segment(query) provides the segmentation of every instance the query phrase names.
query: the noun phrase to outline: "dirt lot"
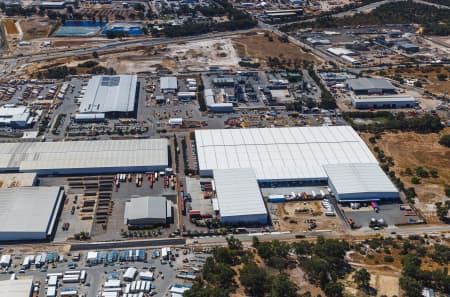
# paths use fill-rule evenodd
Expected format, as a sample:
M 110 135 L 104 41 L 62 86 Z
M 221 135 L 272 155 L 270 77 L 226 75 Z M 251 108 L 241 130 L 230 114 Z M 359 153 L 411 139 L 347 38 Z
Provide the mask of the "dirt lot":
M 277 36 L 271 33 L 266 33 L 266 35 L 262 33 L 252 33 L 233 39 L 234 45 L 240 57 L 249 57 L 260 60 L 267 67 L 267 61 L 269 57 L 277 57 L 281 60 L 287 61 L 291 60 L 292 64 L 296 61 L 300 64 L 302 60 L 313 61 L 318 61 L 313 55 L 305 52 L 297 46 L 291 43 L 285 43 L 280 41 Z
M 400 272 L 389 271 L 383 271 L 383 269 L 370 267 L 364 267 L 370 272 L 371 276 L 370 286 L 376 290 L 376 296 L 383 296 L 381 295 L 390 296 L 400 296 L 400 292 L 399 281 Z M 360 290 L 356 288 L 352 276 L 354 274 L 350 274 L 346 279 L 345 283 L 347 292 L 355 296 L 362 296 Z
M 277 203 L 278 209 L 279 225 L 275 226 L 281 231 L 302 232 L 307 231 L 309 224 L 304 221 L 307 220 L 312 219 L 316 220 L 317 227 L 316 230 L 333 230 L 337 232 L 343 231 L 343 227 L 338 217 L 326 217 L 323 211 L 324 210 L 319 201 L 312 201 L 310 202 L 297 202 Z M 306 209 L 309 211 L 303 212 L 295 212 L 296 208 L 301 210 Z
M 165 46 L 149 47 L 142 48 L 127 52 L 104 55 L 100 56 L 101 65 L 106 66 L 114 65 L 114 67 L 118 73 L 157 71 L 158 68 L 164 67 L 172 71 L 197 71 L 208 70 L 210 66 L 218 66 L 229 69 L 237 69 L 239 60 L 237 53 L 233 46 L 231 39 L 211 39 L 192 42 L 182 43 Z
M 55 24 L 55 21 L 53 21 L 45 19 L 27 19 L 29 20 L 24 20 L 20 22 L 21 27 L 24 35 L 23 40 L 29 40 L 47 37 L 51 31 L 52 31 Z
M 15 20 L 9 19 L 4 19 L 3 22 L 6 32 L 9 35 L 14 35 L 19 34 L 19 30 L 17 28 L 15 24 Z
M 438 201 L 445 200 L 444 185 L 450 181 L 450 150 L 446 148 L 438 143 L 441 135 L 450 134 L 450 128 L 445 128 L 441 133 L 425 134 L 418 134 L 413 132 L 395 133 L 383 133 L 381 140 L 378 140 L 377 145 L 385 152 L 386 156 L 391 156 L 395 162 L 394 170 L 404 183 L 406 187 L 414 186 L 418 197 L 419 207 L 422 206 L 425 215 L 427 216 L 427 212 L 428 205 L 420 205 L 421 204 L 433 204 Z M 413 170 L 420 165 L 428 170 L 432 168 L 438 170 L 439 178 L 422 178 L 420 185 L 412 185 L 410 176 L 402 176 L 401 173 L 408 167 Z M 362 135 L 369 147 L 373 148 L 368 139 L 371 135 L 362 133 Z
M 442 95 L 450 90 L 450 67 L 430 66 L 426 66 L 417 68 L 396 69 L 391 69 L 387 71 L 388 74 L 393 75 L 398 74 L 405 78 L 416 78 L 426 82 L 423 85 L 426 90 L 433 93 L 438 95 Z M 442 81 L 438 80 L 437 75 L 440 74 L 444 74 L 449 77 L 446 81 Z

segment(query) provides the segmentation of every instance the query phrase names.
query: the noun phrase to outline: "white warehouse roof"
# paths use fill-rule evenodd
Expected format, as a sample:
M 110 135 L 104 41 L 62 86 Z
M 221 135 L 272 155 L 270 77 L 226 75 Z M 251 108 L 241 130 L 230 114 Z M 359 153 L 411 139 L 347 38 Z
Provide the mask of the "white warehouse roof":
M 168 77 L 161 77 L 160 80 L 160 89 L 163 90 L 176 90 L 178 87 L 177 78 L 172 76 Z
M 132 112 L 135 108 L 135 101 L 137 81 L 137 75 L 120 75 L 114 76 L 100 75 L 98 76 L 93 76 L 89 81 L 85 94 L 81 100 L 81 104 L 79 109 L 80 113 L 96 113 L 119 112 Z
M 332 164 L 324 166 L 325 170 L 329 177 L 329 182 L 339 201 L 340 200 L 361 200 L 387 198 L 398 198 L 398 191 L 380 167 L 376 164 L 368 163 L 369 164 L 360 163 L 358 164 Z
M 32 287 L 33 279 L 31 278 L 23 278 L 25 279 L 11 280 L 6 280 L 0 281 L 0 296 L 15 297 L 28 297 L 31 295 L 32 291 Z
M 195 132 L 200 171 L 201 175 L 211 175 L 213 169 L 248 168 L 252 168 L 258 180 L 295 180 L 328 179 L 322 165 L 332 164 L 355 163 L 378 163 L 367 146 L 355 131 L 349 126 L 326 126 L 319 127 L 262 128 L 238 129 L 206 130 L 196 130 Z
M 0 189 L 0 222 L 0 240 L 32 240 L 45 239 L 51 235 L 57 222 L 58 210 L 62 202 L 63 190 L 59 187 L 22 187 L 18 188 Z
M 22 126 L 28 121 L 31 115 L 30 111 L 29 111 L 28 107 L 22 106 L 12 106 L 6 105 L 0 107 L 0 124 L 5 125 L 18 124 Z
M 125 203 L 125 210 L 124 215 L 125 225 L 129 221 L 150 219 L 166 221 L 167 215 L 168 201 L 166 197 L 158 196 L 160 197 L 139 197 L 131 199 Z
M 0 146 L 0 171 L 10 171 L 15 170 L 25 172 L 51 173 L 61 174 L 61 171 L 72 172 L 96 173 L 103 172 L 116 172 L 120 169 L 132 168 L 141 168 L 144 170 L 149 167 L 166 168 L 168 164 L 168 144 L 167 139 L 131 139 L 127 140 L 111 140 L 60 142 L 45 142 L 5 143 Z
M 249 168 L 241 168 L 237 169 L 214 170 L 214 180 L 215 184 L 219 209 L 221 218 L 226 221 L 228 216 L 230 218 L 235 222 L 248 220 L 253 221 L 253 217 L 265 219 L 267 222 L 267 211 L 253 170 Z

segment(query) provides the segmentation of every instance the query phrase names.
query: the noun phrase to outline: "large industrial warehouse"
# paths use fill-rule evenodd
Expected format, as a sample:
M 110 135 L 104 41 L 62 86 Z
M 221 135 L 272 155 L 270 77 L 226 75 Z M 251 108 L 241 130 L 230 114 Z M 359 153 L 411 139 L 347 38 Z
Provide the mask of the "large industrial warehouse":
M 401 95 L 394 95 L 372 96 L 356 96 L 352 98 L 352 103 L 355 107 L 359 109 L 378 108 L 410 108 L 416 106 L 417 102 L 415 98 L 411 96 L 399 94 Z
M 138 90 L 137 83 L 137 75 L 122 75 L 112 76 L 100 75 L 98 76 L 94 76 L 90 79 L 85 93 L 81 100 L 79 111 L 82 114 L 92 114 L 97 115 L 102 113 L 109 117 L 132 116 L 135 114 L 137 107 Z
M 0 172 L 35 172 L 40 175 L 95 174 L 125 172 L 138 172 L 163 170 L 168 167 L 168 139 L 133 139 L 131 140 L 112 140 L 90 141 L 60 142 L 7 143 L 2 144 L 0 148 Z
M 19 187 L 19 188 L 0 189 L 0 223 L 0 241 L 44 240 L 50 239 L 56 229 L 59 213 L 63 202 L 64 190 L 60 187 Z
M 371 78 L 356 78 L 347 80 L 347 84 L 349 89 L 353 91 L 357 95 L 383 94 L 396 94 L 396 87 L 392 85 L 389 81 L 383 79 Z
M 326 172 L 329 177 L 329 186 L 336 195 L 337 200 L 341 202 L 348 201 L 362 201 L 388 199 L 393 199 L 395 200 L 399 198 L 399 192 L 392 183 L 380 167 L 376 164 L 368 164 L 358 163 L 356 164 L 339 164 L 325 165 L 324 167 Z
M 317 180 L 327 181 L 328 177 L 322 166 L 328 164 L 357 163 L 372 163 L 377 164 L 377 160 L 357 133 L 349 126 L 329 126 L 325 127 L 258 128 L 244 129 L 196 130 L 195 132 L 200 172 L 201 176 L 212 176 L 213 169 L 253 168 L 258 181 L 281 181 L 304 180 L 305 182 Z
M 350 126 L 325 126 L 317 127 L 264 128 L 209 130 L 199 130 L 195 131 L 198 158 L 201 176 L 207 177 L 214 176 L 216 181 L 217 169 L 228 169 L 232 172 L 243 168 L 252 169 L 256 180 L 261 187 L 272 187 L 277 185 L 288 186 L 292 183 L 303 186 L 325 185 L 334 182 L 334 188 L 336 196 L 343 199 L 364 200 L 376 200 L 387 197 L 392 198 L 398 197 L 398 192 L 379 166 L 377 161 L 365 143 Z M 382 182 L 377 188 L 369 187 L 368 182 L 362 177 L 347 180 L 349 184 L 354 185 L 351 192 L 347 192 L 347 187 L 342 187 L 331 168 L 337 168 L 357 170 L 359 165 L 364 168 L 365 177 L 369 180 L 373 177 Z M 235 186 L 234 182 L 222 184 L 229 187 L 233 190 Z M 220 188 L 216 182 L 217 193 L 220 198 Z M 240 199 L 248 199 L 242 195 Z
M 253 223 L 267 224 L 268 220 L 268 214 L 253 170 L 249 168 L 242 168 L 238 169 L 222 169 L 214 170 L 214 178 L 221 221 L 226 224 Z

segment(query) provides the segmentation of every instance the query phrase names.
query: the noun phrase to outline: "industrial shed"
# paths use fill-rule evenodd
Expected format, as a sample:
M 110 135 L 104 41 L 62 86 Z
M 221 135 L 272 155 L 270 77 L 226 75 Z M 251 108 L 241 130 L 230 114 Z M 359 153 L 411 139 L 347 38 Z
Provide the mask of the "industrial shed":
M 233 104 L 228 102 L 217 103 L 216 104 L 214 91 L 211 89 L 205 89 L 204 92 L 204 96 L 206 104 L 207 107 L 209 111 L 214 112 L 221 113 L 225 113 L 232 112 L 233 110 Z
M 79 111 L 81 114 L 86 113 L 98 114 L 103 113 L 108 117 L 134 116 L 137 109 L 137 99 L 139 94 L 137 84 L 138 86 L 137 75 L 117 75 L 113 76 L 101 75 L 94 76 L 89 80 L 86 91 L 81 100 Z
M 388 81 L 383 79 L 369 78 L 357 78 L 355 79 L 351 79 L 347 80 L 347 84 L 349 89 L 353 91 L 357 95 L 381 94 L 396 94 L 396 88 Z
M 172 214 L 173 210 L 172 202 L 164 197 L 140 197 L 138 198 L 134 198 L 126 202 L 125 206 L 124 219 L 124 224 L 131 226 L 140 226 L 163 225 L 170 224 L 174 218 Z
M 226 224 L 252 223 L 267 224 L 268 220 L 268 214 L 257 181 L 256 177 L 252 169 L 248 168 L 241 168 L 237 169 L 222 169 L 214 170 L 214 178 L 221 221 Z
M 325 165 L 324 168 L 329 178 L 329 185 L 339 202 L 370 201 L 374 201 L 390 199 L 398 199 L 400 195 L 398 191 L 380 167 L 376 164 L 367 163 L 369 164 L 360 163 L 358 164 L 335 164 Z
M 8 126 L 18 128 L 27 128 L 31 124 L 30 119 L 33 120 L 31 113 L 28 107 L 24 106 L 6 105 L 0 107 L 0 126 Z
M 58 218 L 63 201 L 64 192 L 61 187 L 22 187 L 18 188 L 0 189 L 0 222 L 0 241 L 11 241 L 46 240 L 51 239 L 57 226 Z
M 349 126 L 325 126 L 321 127 L 259 128 L 237 129 L 196 130 L 195 133 L 200 172 L 201 176 L 212 176 L 214 170 L 221 169 L 252 168 L 258 182 L 303 181 L 305 185 L 318 182 L 327 183 L 328 177 L 323 166 L 330 164 L 365 163 L 378 164 L 376 159 L 359 135 Z
M 399 95 L 371 96 L 356 96 L 352 98 L 352 103 L 355 107 L 359 109 L 378 108 L 411 108 L 417 105 L 417 101 L 413 96 L 403 95 Z
M 161 77 L 160 80 L 160 89 L 162 93 L 166 93 L 175 92 L 178 90 L 178 85 L 177 78 L 172 76 L 168 77 Z
M 168 139 L 132 139 L 130 140 L 112 140 L 90 141 L 58 142 L 5 143 L 0 146 L 0 172 L 35 172 L 39 175 L 91 174 L 113 173 L 120 172 L 138 172 L 163 170 L 168 167 Z

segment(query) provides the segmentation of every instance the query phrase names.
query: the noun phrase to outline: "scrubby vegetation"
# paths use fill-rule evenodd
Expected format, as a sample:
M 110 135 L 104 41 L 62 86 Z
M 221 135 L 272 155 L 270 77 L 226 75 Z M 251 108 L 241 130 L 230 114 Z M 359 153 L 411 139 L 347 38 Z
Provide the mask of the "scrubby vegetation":
M 361 13 L 346 17 L 340 18 L 335 18 L 331 16 L 323 16 L 318 18 L 313 22 L 289 25 L 282 27 L 282 30 L 286 32 L 301 28 L 311 27 L 320 28 L 328 28 L 348 26 L 374 25 L 393 24 L 406 24 L 417 23 L 423 26 L 425 34 L 446 36 L 450 34 L 450 10 L 446 9 L 442 9 L 429 5 L 417 3 L 411 0 L 409 1 L 390 2 L 380 6 L 374 10 L 368 13 Z
M 439 141 L 439 144 L 444 145 L 442 146 L 450 147 L 450 134 L 449 134 L 442 136 Z
M 400 112 L 396 114 L 386 111 L 380 111 L 376 112 L 347 112 L 343 113 L 343 117 L 357 130 L 378 133 L 386 130 L 409 131 L 424 133 L 439 132 L 444 128 L 439 117 L 434 115 L 427 114 L 420 116 L 407 116 L 407 114 Z M 355 123 L 354 118 L 373 119 L 373 122 L 368 124 L 363 124 Z
M 183 6 L 179 13 L 195 15 L 197 11 L 208 17 L 226 16 L 228 20 L 223 22 L 197 22 L 193 20 L 186 22 L 181 25 L 169 26 L 164 27 L 163 34 L 169 37 L 173 37 L 193 35 L 202 34 L 214 31 L 230 31 L 248 29 L 255 27 L 257 25 L 257 21 L 249 14 L 233 7 L 233 5 L 225 0 L 216 0 L 213 5 L 208 7 L 202 6 L 197 6 L 192 9 L 187 6 Z M 157 30 L 154 34 L 158 34 Z

